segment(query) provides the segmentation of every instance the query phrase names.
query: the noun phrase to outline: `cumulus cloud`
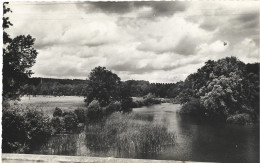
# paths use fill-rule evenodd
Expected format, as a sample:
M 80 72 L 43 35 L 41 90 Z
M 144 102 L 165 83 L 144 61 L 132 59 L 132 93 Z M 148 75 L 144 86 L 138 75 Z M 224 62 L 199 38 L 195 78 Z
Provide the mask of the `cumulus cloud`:
M 142 1 L 138 2 L 138 1 L 134 2 L 128 1 L 130 2 L 87 2 L 83 4 L 81 3 L 77 4 L 77 7 L 84 10 L 84 11 L 88 13 L 93 12 L 102 12 L 110 14 L 126 14 L 130 12 L 138 12 L 138 10 L 145 8 L 149 8 L 152 10 L 144 11 L 145 13 L 140 13 L 140 16 L 144 15 L 149 16 L 170 16 L 174 14 L 175 13 L 183 11 L 188 7 L 188 3 L 174 2 L 168 2 L 164 1 L 158 2 L 148 2 Z
M 215 32 L 209 32 L 199 28 L 198 25 L 187 21 L 179 15 L 180 16 L 174 16 L 170 18 L 163 18 L 154 22 L 149 23 L 148 25 L 144 25 L 139 31 L 138 36 L 142 36 L 140 38 L 141 42 L 137 49 L 144 51 L 152 51 L 156 53 L 173 52 L 184 55 L 189 55 L 193 53 L 197 45 L 202 41 L 206 41 L 210 39 Z M 183 47 L 186 46 L 186 50 L 185 47 Z
M 32 69 L 35 73 L 34 76 L 63 78 L 78 78 L 85 79 L 93 68 L 97 66 L 104 66 L 116 73 L 124 80 L 134 79 L 141 80 L 148 80 L 151 82 L 174 82 L 185 79 L 189 74 L 194 72 L 200 67 L 209 59 L 218 59 L 229 56 L 235 56 L 246 63 L 259 61 L 259 17 L 258 2 L 232 2 L 201 2 L 197 3 L 191 2 L 75 2 L 11 2 L 9 6 L 14 11 L 8 15 L 14 26 L 6 31 L 13 37 L 22 34 L 29 34 L 36 38 L 35 47 L 39 53 L 35 64 Z

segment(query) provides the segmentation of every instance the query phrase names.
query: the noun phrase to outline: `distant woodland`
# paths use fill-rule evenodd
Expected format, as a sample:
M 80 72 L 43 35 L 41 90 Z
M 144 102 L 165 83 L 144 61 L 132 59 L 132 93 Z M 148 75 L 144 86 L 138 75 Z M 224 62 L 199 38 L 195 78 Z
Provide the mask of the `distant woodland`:
M 27 84 L 24 85 L 21 90 L 21 93 L 25 95 L 43 95 L 64 96 L 84 96 L 86 92 L 86 88 L 88 84 L 88 80 L 72 79 L 64 79 L 44 78 L 30 78 L 27 80 Z M 142 97 L 150 93 L 157 97 L 164 98 L 175 98 L 178 94 L 179 91 L 180 93 L 181 86 L 184 82 L 170 83 L 150 83 L 149 81 L 139 80 L 129 80 L 124 82 L 126 84 L 130 91 L 130 95 L 133 97 Z

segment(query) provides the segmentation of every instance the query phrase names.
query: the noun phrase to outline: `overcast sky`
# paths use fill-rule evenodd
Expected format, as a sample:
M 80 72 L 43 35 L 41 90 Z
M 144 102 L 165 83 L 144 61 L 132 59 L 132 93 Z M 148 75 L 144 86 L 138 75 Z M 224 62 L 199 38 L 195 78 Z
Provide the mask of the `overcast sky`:
M 21 2 L 11 2 L 9 5 L 13 12 L 9 16 L 13 26 L 6 31 L 13 37 L 21 34 L 25 35 L 29 34 L 36 38 L 35 47 L 39 53 L 35 64 L 32 69 L 35 73 L 33 77 L 73 78 L 86 79 L 92 69 L 97 66 L 104 66 L 116 73 L 123 80 L 135 79 L 140 80 L 147 80 L 151 82 L 174 82 L 185 79 L 190 73 L 194 73 L 200 67 L 209 59 L 216 60 L 228 56 L 236 56 L 242 61 L 248 63 L 259 62 L 259 9 L 260 3 L 255 1 L 245 2 L 232 1 L 219 3 L 213 2 L 94 2 L 83 3 L 65 2 L 52 3 L 48 2 L 29 3 Z

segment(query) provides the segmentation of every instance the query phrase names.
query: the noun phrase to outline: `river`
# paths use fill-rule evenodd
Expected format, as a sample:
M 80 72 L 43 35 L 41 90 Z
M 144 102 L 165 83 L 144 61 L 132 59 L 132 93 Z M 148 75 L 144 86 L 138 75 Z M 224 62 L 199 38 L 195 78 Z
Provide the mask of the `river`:
M 144 117 L 143 120 L 149 121 L 152 123 L 167 126 L 167 131 L 175 133 L 175 144 L 167 146 L 160 154 L 147 157 L 145 157 L 151 159 L 172 160 L 199 161 L 205 161 L 235 163 L 259 163 L 259 125 L 249 125 L 245 126 L 241 125 L 233 125 L 220 123 L 208 122 L 189 116 L 185 116 L 178 113 L 181 105 L 177 104 L 164 103 L 162 104 L 145 107 L 132 109 L 134 113 Z M 93 152 L 84 144 L 85 137 L 84 132 L 78 135 L 69 135 L 65 138 L 55 137 L 50 144 L 54 145 L 59 141 L 64 141 L 66 144 L 65 149 L 66 152 L 56 153 L 50 146 L 47 152 L 39 152 L 42 154 L 52 154 L 75 155 L 102 156 L 118 157 L 111 153 L 105 153 L 97 150 Z M 58 150 L 64 150 L 59 148 Z M 128 155 L 123 157 L 129 157 Z
M 154 116 L 154 123 L 161 122 L 159 119 L 166 118 L 168 123 L 168 130 L 176 133 L 176 142 L 175 146 L 170 147 L 157 158 L 158 159 L 190 160 L 195 161 L 212 161 L 233 163 L 259 163 L 259 126 L 257 125 L 250 126 L 234 125 L 219 123 L 211 123 L 203 121 L 204 120 L 195 119 L 189 116 L 185 116 L 178 114 L 180 108 L 180 104 L 172 104 L 164 103 L 166 104 L 157 105 L 135 109 L 133 111 L 143 115 L 150 114 Z

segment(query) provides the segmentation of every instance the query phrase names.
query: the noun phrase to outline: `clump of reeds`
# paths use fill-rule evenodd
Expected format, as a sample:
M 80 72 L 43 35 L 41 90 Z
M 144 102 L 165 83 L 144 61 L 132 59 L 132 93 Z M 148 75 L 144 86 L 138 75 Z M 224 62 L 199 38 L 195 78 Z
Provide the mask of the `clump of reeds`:
M 148 121 L 144 121 L 136 118 L 136 114 L 132 113 L 128 114 L 114 113 L 106 119 L 103 123 L 97 124 L 91 124 L 87 126 L 86 135 L 86 142 L 88 147 L 97 150 L 107 150 L 112 149 L 120 155 L 120 153 L 131 155 L 158 154 L 165 146 L 174 144 L 175 140 L 174 134 L 168 132 L 166 127 L 161 125 L 155 125 Z

